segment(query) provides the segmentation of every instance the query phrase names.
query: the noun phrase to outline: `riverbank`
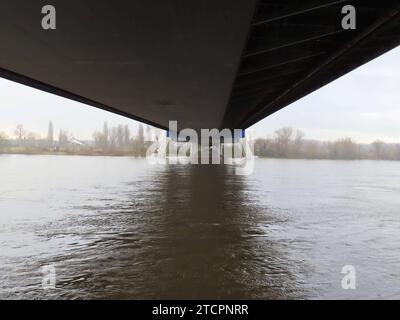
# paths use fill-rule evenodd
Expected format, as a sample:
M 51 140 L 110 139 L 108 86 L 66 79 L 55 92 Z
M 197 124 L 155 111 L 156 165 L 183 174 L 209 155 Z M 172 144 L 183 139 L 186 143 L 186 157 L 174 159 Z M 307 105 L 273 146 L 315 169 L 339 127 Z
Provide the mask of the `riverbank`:
M 56 156 L 84 156 L 93 157 L 97 156 L 118 157 L 130 157 L 141 158 L 143 157 L 133 155 L 132 153 L 122 152 L 95 152 L 89 151 L 91 152 L 79 151 L 78 152 L 72 151 L 68 151 L 44 152 L 30 151 L 24 150 L 26 151 L 17 151 L 13 152 L 5 151 L 0 151 L 0 155 L 18 155 L 47 156 L 51 155 Z
M 145 158 L 145 156 L 138 156 L 130 152 L 116 151 L 112 152 L 94 151 L 46 151 L 39 152 L 35 151 L 23 150 L 25 151 L 0 151 L 0 155 L 20 155 L 43 156 L 76 156 L 97 157 L 101 156 L 108 157 L 131 157 L 140 159 L 141 158 Z M 364 157 L 354 158 L 350 159 L 346 158 L 340 158 L 316 157 L 312 158 L 308 157 L 272 157 L 255 155 L 257 158 L 261 159 L 290 160 L 313 160 L 311 161 L 323 160 L 353 161 L 385 161 L 398 162 L 400 159 L 380 159 Z

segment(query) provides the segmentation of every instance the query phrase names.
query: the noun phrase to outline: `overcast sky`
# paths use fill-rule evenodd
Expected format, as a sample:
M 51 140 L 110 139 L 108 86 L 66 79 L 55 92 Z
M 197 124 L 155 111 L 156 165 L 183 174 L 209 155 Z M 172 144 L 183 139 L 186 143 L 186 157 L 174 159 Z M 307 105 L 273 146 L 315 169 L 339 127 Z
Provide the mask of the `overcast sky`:
M 389 142 L 400 142 L 400 47 L 399 47 L 330 84 L 269 117 L 263 120 L 251 128 L 257 136 L 270 136 L 277 129 L 284 126 L 290 126 L 300 129 L 306 133 L 306 138 L 320 140 L 331 140 L 343 137 L 351 137 L 360 142 L 370 142 L 379 139 Z M 109 125 L 128 124 L 135 133 L 137 129 L 137 122 L 117 115 L 11 82 L 0 78 L 0 130 L 11 136 L 16 125 L 23 124 L 26 129 L 45 135 L 49 120 L 53 121 L 57 133 L 60 128 L 67 130 L 79 139 L 91 139 L 93 131 L 101 129 L 104 122 L 108 121 Z

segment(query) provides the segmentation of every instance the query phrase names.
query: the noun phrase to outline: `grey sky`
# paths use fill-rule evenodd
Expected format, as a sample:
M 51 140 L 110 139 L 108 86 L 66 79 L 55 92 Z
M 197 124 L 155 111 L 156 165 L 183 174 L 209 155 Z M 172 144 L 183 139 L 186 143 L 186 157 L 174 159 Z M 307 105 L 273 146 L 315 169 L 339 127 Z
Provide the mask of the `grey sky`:
M 261 121 L 253 127 L 257 136 L 264 135 L 271 133 L 277 128 L 285 126 L 291 126 L 303 130 L 308 138 L 320 140 L 331 140 L 343 137 L 351 137 L 360 142 L 371 142 L 377 139 L 381 139 L 388 142 L 400 142 L 400 46 L 330 84 L 296 102 L 284 109 Z
M 321 140 L 331 140 L 348 136 L 355 138 L 359 142 L 370 142 L 376 139 L 380 139 L 390 142 L 400 142 L 400 47 L 390 52 L 280 111 L 260 122 L 251 128 L 257 136 L 264 136 L 271 135 L 275 129 L 285 126 L 290 126 L 304 130 L 307 138 Z M 16 125 L 23 124 L 27 130 L 32 131 L 45 135 L 49 120 L 53 121 L 57 133 L 60 128 L 67 130 L 79 139 L 91 139 L 93 131 L 101 129 L 105 120 L 110 126 L 120 124 L 128 124 L 133 132 L 137 132 L 137 122 L 117 115 L 27 87 L 0 78 L 0 130 L 11 136 Z

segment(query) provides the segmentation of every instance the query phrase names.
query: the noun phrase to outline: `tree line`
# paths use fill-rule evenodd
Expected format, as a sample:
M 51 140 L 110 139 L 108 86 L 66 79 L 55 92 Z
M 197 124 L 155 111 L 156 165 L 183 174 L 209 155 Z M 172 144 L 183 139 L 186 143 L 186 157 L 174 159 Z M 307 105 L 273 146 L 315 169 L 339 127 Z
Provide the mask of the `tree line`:
M 109 126 L 107 122 L 105 122 L 102 129 L 93 133 L 92 139 L 84 141 L 74 138 L 74 135 L 65 130 L 60 129 L 56 138 L 54 128 L 52 120 L 50 121 L 48 127 L 47 135 L 43 139 L 40 135 L 25 129 L 23 125 L 17 125 L 11 138 L 3 132 L 0 132 L 0 152 L 7 153 L 27 153 L 32 154 L 39 153 L 79 154 L 88 155 L 129 155 L 139 157 L 144 157 L 148 146 L 153 138 L 159 134 L 159 130 L 149 126 L 145 127 L 139 123 L 137 135 L 133 135 L 128 125 Z
M 400 160 L 400 144 L 390 144 L 377 140 L 370 144 L 358 144 L 351 138 L 344 138 L 333 141 L 326 141 L 324 142 L 304 139 L 305 135 L 302 131 L 293 129 L 292 127 L 285 127 L 275 131 L 272 137 L 256 139 L 254 143 L 254 155 L 261 157 L 298 159 L 323 159 L 346 160 L 359 160 L 363 159 L 384 160 Z
M 139 124 L 137 134 L 133 135 L 128 125 L 121 125 L 110 127 L 106 121 L 102 129 L 93 133 L 93 139 L 86 141 L 75 140 L 74 136 L 61 128 L 56 138 L 53 124 L 50 120 L 46 137 L 42 138 L 37 134 L 25 129 L 22 124 L 15 127 L 13 138 L 9 138 L 6 134 L 0 131 L 0 153 L 50 153 L 96 155 L 129 155 L 137 157 L 145 157 L 148 146 L 160 135 L 161 131 L 152 127 Z M 344 138 L 333 141 L 320 141 L 305 139 L 305 135 L 301 130 L 297 130 L 290 127 L 285 127 L 275 131 L 271 137 L 259 138 L 254 141 L 254 154 L 259 157 L 301 159 L 327 159 L 350 160 L 364 159 L 383 160 L 400 160 L 400 144 L 391 144 L 378 140 L 370 144 L 359 144 L 350 138 Z

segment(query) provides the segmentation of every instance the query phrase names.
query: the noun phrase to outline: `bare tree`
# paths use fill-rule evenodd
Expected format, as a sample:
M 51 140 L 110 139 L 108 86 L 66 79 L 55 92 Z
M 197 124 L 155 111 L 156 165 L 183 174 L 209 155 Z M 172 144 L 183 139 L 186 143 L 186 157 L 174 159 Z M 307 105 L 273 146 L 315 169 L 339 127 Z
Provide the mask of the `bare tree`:
M 117 144 L 118 148 L 123 148 L 124 146 L 124 127 L 122 125 L 118 125 L 117 130 Z
M 125 125 L 124 130 L 124 146 L 127 147 L 129 146 L 130 142 L 130 130 L 128 126 L 129 125 Z
M 296 130 L 296 134 L 293 143 L 293 155 L 296 157 L 301 157 L 302 155 L 303 141 L 305 134 L 300 130 Z
M 285 127 L 275 131 L 275 140 L 277 155 L 280 156 L 285 156 L 285 157 L 289 156 L 290 150 L 291 139 L 293 134 L 293 128 L 289 127 Z
M 113 127 L 109 130 L 108 145 L 111 150 L 115 150 L 117 148 L 118 140 L 118 128 L 114 127 Z
M 94 146 L 97 148 L 102 148 L 103 144 L 103 133 L 101 132 L 97 132 L 97 131 L 93 133 Z
M 7 139 L 8 139 L 7 135 L 3 132 L 0 132 L 0 149 L 4 148 L 7 144 Z
M 319 147 L 316 141 L 309 141 L 311 140 L 304 142 L 304 157 L 308 159 L 317 159 L 321 157 L 321 153 L 319 149 Z
M 336 151 L 337 159 L 348 160 L 350 160 L 358 158 L 358 145 L 350 138 L 344 138 L 338 140 L 334 143 Z
M 58 144 L 59 142 L 59 148 L 67 150 L 68 148 L 68 141 L 69 143 L 68 133 L 66 131 L 62 130 L 60 130 L 59 135 L 59 139 Z
M 104 150 L 108 148 L 109 142 L 108 140 L 109 136 L 109 131 L 107 122 L 105 122 L 103 126 L 103 146 L 102 146 Z
M 375 140 L 371 145 L 372 146 L 373 158 L 378 160 L 382 158 L 385 145 L 385 143 L 379 140 Z
M 50 121 L 48 127 L 48 132 L 47 139 L 48 147 L 51 148 L 54 146 L 54 134 L 53 125 L 52 121 Z
M 22 146 L 24 145 L 24 142 L 26 139 L 27 132 L 25 130 L 22 124 L 19 124 L 14 131 L 14 134 L 19 142 L 19 145 Z

